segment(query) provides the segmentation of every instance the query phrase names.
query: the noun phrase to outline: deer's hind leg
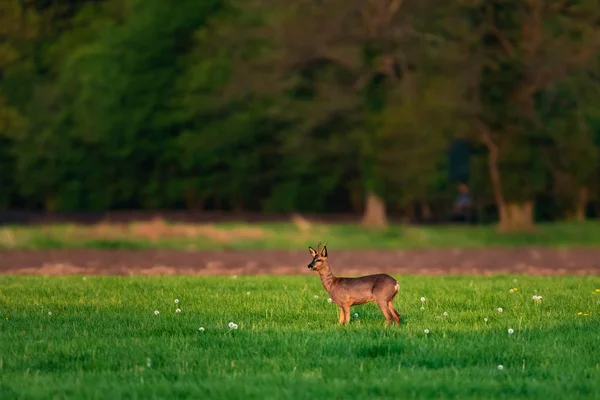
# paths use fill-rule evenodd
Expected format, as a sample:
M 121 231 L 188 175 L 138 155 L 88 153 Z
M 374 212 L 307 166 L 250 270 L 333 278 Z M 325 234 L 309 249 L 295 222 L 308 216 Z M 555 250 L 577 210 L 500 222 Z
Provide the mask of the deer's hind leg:
M 400 325 L 400 315 L 393 305 L 393 300 L 390 300 L 387 305 L 390 312 L 394 321 L 397 325 Z
M 387 302 L 379 300 L 377 300 L 376 303 L 385 317 L 386 319 L 386 325 L 389 325 L 392 321 L 393 320 L 392 313 L 388 307 L 388 306 Z
M 394 290 L 389 297 L 389 299 L 387 303 L 387 306 L 394 321 L 397 325 L 400 325 L 400 315 L 393 305 L 393 301 L 397 294 L 398 294 L 399 289 L 399 285 L 396 281 L 396 285 L 394 286 Z

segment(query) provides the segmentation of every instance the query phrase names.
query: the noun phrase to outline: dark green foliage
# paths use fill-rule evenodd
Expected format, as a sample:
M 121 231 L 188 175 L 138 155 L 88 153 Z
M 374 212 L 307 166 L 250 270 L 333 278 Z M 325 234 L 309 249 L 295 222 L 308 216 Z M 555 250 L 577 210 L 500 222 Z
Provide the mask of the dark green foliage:
M 181 208 L 311 212 L 362 211 L 366 193 L 378 193 L 392 212 L 410 214 L 416 205 L 432 205 L 439 217 L 449 213 L 456 190 L 448 170 L 448 148 L 455 139 L 466 140 L 472 149 L 468 182 L 480 209 L 498 202 L 487 167 L 491 142 L 482 139 L 483 126 L 497 148 L 502 197 L 507 203 L 537 201 L 544 219 L 580 216 L 587 205 L 598 202 L 600 163 L 600 115 L 596 110 L 600 95 L 597 33 L 600 17 L 595 1 L 564 2 L 455 0 L 446 2 L 375 0 L 328 0 L 296 3 L 277 0 L 183 0 L 176 3 L 156 0 L 110 0 L 73 2 L 49 0 L 32 2 L 6 2 L 0 8 L 0 208 L 31 208 L 51 210 L 88 210 Z

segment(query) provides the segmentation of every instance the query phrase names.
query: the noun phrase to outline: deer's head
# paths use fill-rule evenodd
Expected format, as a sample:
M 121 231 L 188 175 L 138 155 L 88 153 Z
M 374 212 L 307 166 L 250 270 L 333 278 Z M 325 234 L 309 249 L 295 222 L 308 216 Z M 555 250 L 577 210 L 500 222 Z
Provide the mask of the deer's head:
M 309 246 L 310 253 L 313 258 L 312 262 L 308 265 L 308 269 L 315 271 L 319 271 L 327 266 L 327 254 L 326 243 L 321 250 L 321 241 L 319 243 L 316 250 Z

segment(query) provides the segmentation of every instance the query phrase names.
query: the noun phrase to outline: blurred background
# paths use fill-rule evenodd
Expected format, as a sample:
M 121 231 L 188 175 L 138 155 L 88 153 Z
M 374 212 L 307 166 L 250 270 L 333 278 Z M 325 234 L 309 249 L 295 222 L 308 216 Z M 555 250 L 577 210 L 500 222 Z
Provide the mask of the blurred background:
M 0 220 L 7 224 L 52 217 L 84 221 L 107 215 L 129 221 L 159 210 L 172 219 L 199 221 L 293 219 L 301 229 L 307 215 L 329 221 L 354 221 L 370 227 L 385 227 L 391 222 L 497 224 L 501 231 L 525 231 L 542 222 L 592 219 L 598 217 L 600 157 L 600 8 L 596 0 L 295 0 L 0 0 Z

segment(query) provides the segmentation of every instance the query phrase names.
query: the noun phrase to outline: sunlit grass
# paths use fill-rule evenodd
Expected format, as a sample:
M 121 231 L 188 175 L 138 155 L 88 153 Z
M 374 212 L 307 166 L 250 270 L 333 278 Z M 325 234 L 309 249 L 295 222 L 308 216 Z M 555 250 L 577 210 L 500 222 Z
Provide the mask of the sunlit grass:
M 337 307 L 327 302 L 328 297 L 317 277 L 85 277 L 77 276 L 56 278 L 1 276 L 0 281 L 0 392 L 3 398 L 199 398 L 222 399 L 409 398 L 538 398 L 550 399 L 597 398 L 600 388 L 600 319 L 600 277 L 398 277 L 402 288 L 395 302 L 402 317 L 402 326 L 384 328 L 382 315 L 372 303 L 352 308 L 352 314 L 357 313 L 348 327 L 337 327 Z M 230 322 L 237 324 L 237 329 L 228 328 Z M 531 297 L 541 295 L 541 302 Z
M 369 230 L 355 224 L 314 224 L 305 232 L 292 223 L 267 223 L 255 224 L 229 223 L 210 225 L 173 224 L 155 225 L 130 224 L 113 229 L 110 225 L 92 226 L 61 225 L 0 228 L 0 249 L 50 249 L 73 248 L 118 249 L 149 249 L 153 248 L 176 249 L 233 249 L 244 250 L 267 249 L 295 249 L 304 247 L 318 238 L 327 239 L 339 249 L 400 248 L 441 248 L 502 246 L 507 247 L 532 246 L 557 247 L 600 247 L 600 223 L 592 221 L 581 223 L 564 223 L 540 224 L 534 232 L 506 234 L 498 232 L 494 226 L 409 226 L 393 225 L 383 230 Z

